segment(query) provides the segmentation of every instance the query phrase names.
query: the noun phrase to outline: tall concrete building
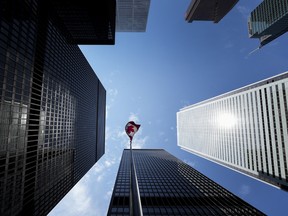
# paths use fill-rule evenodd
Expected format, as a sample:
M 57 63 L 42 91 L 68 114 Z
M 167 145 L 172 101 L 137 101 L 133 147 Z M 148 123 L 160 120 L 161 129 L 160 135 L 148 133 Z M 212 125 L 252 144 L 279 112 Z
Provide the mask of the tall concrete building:
M 224 0 L 192 0 L 186 12 L 185 16 L 185 20 L 190 23 L 193 21 L 213 21 L 214 23 L 218 23 L 237 3 L 240 0 L 228 0 L 230 1 Z
M 248 22 L 249 38 L 258 38 L 260 41 L 260 47 L 265 45 L 282 35 L 288 31 L 288 0 L 277 0 L 279 1 L 271 0 L 263 0 L 263 2 L 256 7 L 251 13 Z
M 13 215 L 46 215 L 83 176 L 105 152 L 105 119 L 106 91 L 80 50 L 77 44 L 114 44 L 115 26 L 115 1 L 105 0 L 92 9 L 91 1 L 50 1 L 32 0 L 26 1 L 0 0 L 0 112 L 0 215 L 4 216 Z
M 177 114 L 177 128 L 178 144 L 182 149 L 254 178 L 258 179 L 282 189 L 288 190 L 288 116 L 288 72 L 287 72 L 241 88 L 198 103 L 181 109 Z
M 140 193 L 143 215 L 210 215 L 265 215 L 238 197 L 234 195 L 196 170 L 162 149 L 133 149 L 134 161 Z M 129 203 L 130 189 L 130 150 L 126 149 L 123 152 L 108 212 L 109 216 L 114 216 L 119 215 L 123 216 L 130 215 Z

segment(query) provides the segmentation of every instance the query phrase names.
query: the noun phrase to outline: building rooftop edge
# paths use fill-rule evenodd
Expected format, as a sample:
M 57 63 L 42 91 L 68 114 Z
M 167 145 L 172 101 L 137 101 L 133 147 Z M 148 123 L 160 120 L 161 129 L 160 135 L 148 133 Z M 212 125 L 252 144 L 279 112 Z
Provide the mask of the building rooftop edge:
M 288 78 L 288 71 L 287 71 L 271 77 L 269 77 L 251 84 L 249 84 L 243 87 L 238 88 L 228 92 L 218 95 L 213 97 L 196 103 L 182 108 L 179 110 L 180 112 L 191 108 L 199 105 L 214 101 L 228 96 L 234 94 L 242 92 L 247 90 L 250 89 L 267 84 L 268 81 L 273 80 L 277 78 L 282 78 L 280 79 Z
M 159 148 L 151 149 L 152 148 L 146 149 L 133 149 L 132 147 L 132 150 L 165 150 L 163 149 L 157 149 Z M 131 150 L 127 148 L 126 148 L 123 150 Z

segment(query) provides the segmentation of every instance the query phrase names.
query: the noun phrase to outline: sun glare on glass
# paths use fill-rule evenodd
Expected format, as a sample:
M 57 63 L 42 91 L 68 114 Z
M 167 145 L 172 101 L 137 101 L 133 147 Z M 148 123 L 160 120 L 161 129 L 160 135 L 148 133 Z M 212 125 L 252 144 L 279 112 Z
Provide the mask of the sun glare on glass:
M 237 120 L 236 116 L 232 115 L 234 114 L 228 113 L 222 113 L 218 115 L 217 121 L 218 125 L 223 128 L 231 128 L 237 124 Z

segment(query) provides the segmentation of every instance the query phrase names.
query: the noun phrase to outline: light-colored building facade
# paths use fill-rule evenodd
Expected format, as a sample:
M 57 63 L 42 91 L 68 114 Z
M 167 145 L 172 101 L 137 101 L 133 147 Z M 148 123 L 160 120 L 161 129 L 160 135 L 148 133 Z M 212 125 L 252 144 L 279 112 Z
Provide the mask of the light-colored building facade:
M 177 132 L 178 146 L 187 151 L 222 165 L 273 185 L 282 189 L 287 190 L 288 186 L 288 130 L 287 126 L 288 122 L 288 71 L 281 74 L 221 95 L 181 109 L 177 114 Z

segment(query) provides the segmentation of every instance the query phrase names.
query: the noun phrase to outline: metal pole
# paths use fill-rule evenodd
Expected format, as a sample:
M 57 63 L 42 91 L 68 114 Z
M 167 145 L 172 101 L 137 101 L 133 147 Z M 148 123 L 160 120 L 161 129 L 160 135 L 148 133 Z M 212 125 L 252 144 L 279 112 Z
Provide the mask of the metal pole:
M 130 216 L 143 216 L 139 189 L 138 184 L 136 171 L 135 170 L 134 161 L 132 147 L 132 139 L 130 142 L 130 160 L 131 164 L 130 175 Z

